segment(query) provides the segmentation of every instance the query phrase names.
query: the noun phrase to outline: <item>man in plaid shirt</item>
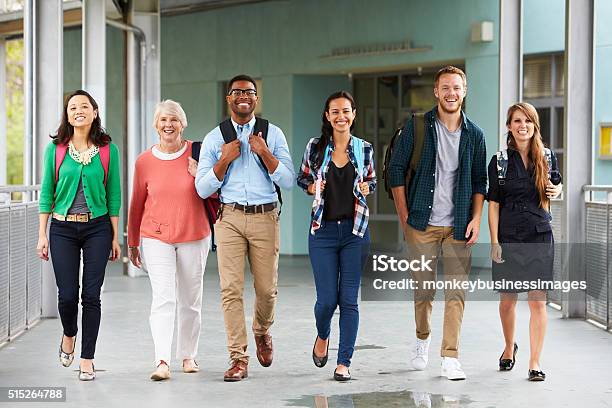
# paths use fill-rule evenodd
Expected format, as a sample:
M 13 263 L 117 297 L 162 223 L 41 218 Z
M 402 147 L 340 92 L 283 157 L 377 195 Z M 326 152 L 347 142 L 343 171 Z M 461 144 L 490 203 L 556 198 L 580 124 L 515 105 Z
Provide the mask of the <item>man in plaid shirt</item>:
M 434 95 L 439 103 L 425 115 L 425 135 L 421 157 L 409 186 L 405 186 L 405 180 L 414 146 L 413 126 L 411 122 L 405 127 L 392 154 L 389 167 L 389 178 L 397 213 L 406 239 L 411 257 L 416 259 L 422 255 L 432 260 L 430 270 L 412 272 L 419 288 L 415 290 L 415 316 L 417 337 L 412 354 L 412 366 L 418 370 L 425 370 L 428 360 L 428 350 L 430 342 L 430 323 L 435 287 L 427 287 L 428 283 L 435 282 L 437 261 L 441 254 L 446 284 L 468 279 L 471 261 L 470 247 L 478 240 L 480 222 L 487 183 L 486 152 L 485 141 L 482 130 L 469 119 L 461 109 L 467 89 L 466 77 L 463 71 L 455 67 L 449 66 L 439 70 L 435 77 Z M 458 359 L 459 338 L 464 308 L 465 292 L 455 287 L 445 286 L 445 305 L 443 337 L 441 348 L 442 364 L 442 375 L 452 380 L 462 380 L 466 378 Z

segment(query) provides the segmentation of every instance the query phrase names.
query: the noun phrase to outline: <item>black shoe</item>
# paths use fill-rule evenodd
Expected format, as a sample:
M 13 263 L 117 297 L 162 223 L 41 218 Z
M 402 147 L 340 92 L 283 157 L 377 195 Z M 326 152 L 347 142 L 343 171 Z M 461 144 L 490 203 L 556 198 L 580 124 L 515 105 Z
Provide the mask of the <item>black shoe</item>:
M 515 364 L 516 355 L 518 348 L 517 344 L 515 342 L 514 345 L 513 355 L 512 359 L 503 359 L 503 352 L 500 357 L 499 362 L 499 370 L 502 371 L 511 371 Z
M 314 343 L 312 354 L 312 358 L 314 363 L 317 367 L 321 368 L 325 366 L 328 360 L 329 339 L 329 337 L 328 336 L 327 343 L 327 347 L 326 354 L 322 357 L 318 357 L 315 353 L 315 348 L 317 341 L 320 338 L 317 336 L 315 340 L 315 345 Z
M 350 371 L 346 375 L 337 373 L 335 369 L 334 374 L 334 380 L 342 382 L 351 380 L 351 376 Z
M 531 381 L 544 381 L 546 376 L 542 371 L 535 370 L 531 370 L 531 368 L 528 372 L 528 380 Z

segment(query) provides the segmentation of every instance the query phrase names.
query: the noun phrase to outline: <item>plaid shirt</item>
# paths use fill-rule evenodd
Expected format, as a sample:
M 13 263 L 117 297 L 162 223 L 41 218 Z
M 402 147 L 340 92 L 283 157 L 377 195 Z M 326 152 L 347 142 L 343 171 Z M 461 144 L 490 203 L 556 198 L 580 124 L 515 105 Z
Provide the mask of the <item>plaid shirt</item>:
M 355 169 L 354 185 L 353 192 L 355 200 L 354 224 L 352 233 L 360 237 L 364 236 L 368 224 L 369 212 L 365 196 L 361 192 L 359 188 L 359 181 L 368 182 L 370 194 L 374 192 L 376 188 L 376 178 L 373 157 L 373 149 L 370 143 L 363 141 L 363 157 L 364 159 L 362 177 L 358 177 L 358 171 L 359 167 L 353 149 L 353 136 L 348 146 L 348 151 L 349 159 Z M 316 163 L 318 157 L 317 146 L 320 138 L 312 138 L 308 143 L 306 148 L 297 181 L 298 186 L 307 191 L 308 186 L 316 181 L 316 177 L 319 170 Z M 314 199 L 311 215 L 311 228 L 310 232 L 314 235 L 315 231 L 320 227 L 323 220 L 324 200 L 323 195 L 320 200 Z M 328 146 L 329 151 L 326 159 L 322 165 L 322 179 L 325 180 L 328 172 L 334 146 L 331 140 Z
M 479 193 L 486 197 L 487 179 L 486 149 L 483 131 L 462 113 L 462 129 L 459 145 L 459 164 L 454 194 L 454 238 L 458 240 L 465 240 L 465 233 L 471 218 L 472 195 Z M 409 214 L 407 223 L 417 230 L 424 231 L 428 224 L 432 210 L 435 185 L 437 146 L 437 135 L 435 125 L 437 113 L 437 107 L 425 114 L 425 137 L 422 154 L 414 176 L 409 187 L 407 203 Z M 389 178 L 391 187 L 403 186 L 405 182 L 405 177 L 414 145 L 413 126 L 411 120 L 405 127 L 393 151 L 389 167 Z

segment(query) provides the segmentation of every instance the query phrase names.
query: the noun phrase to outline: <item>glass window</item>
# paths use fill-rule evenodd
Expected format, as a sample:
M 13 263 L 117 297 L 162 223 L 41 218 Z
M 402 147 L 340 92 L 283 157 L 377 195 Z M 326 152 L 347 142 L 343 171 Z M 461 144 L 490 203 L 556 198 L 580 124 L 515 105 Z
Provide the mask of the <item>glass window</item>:
M 545 56 L 541 57 L 524 57 L 524 98 L 539 98 L 552 96 L 551 65 L 551 60 L 549 56 Z
M 367 118 L 368 115 L 373 115 L 375 95 L 375 78 L 370 77 L 368 78 L 358 78 L 354 80 L 353 88 L 357 114 L 354 124 L 354 134 L 370 142 L 373 142 L 375 138 L 375 129 L 371 126 L 366 126 Z
M 546 146 L 550 147 L 555 152 L 561 167 L 563 163 L 564 146 L 563 142 L 564 118 L 564 56 L 563 52 L 554 54 L 528 56 L 524 56 L 524 94 L 525 100 L 535 106 L 540 117 L 542 138 Z
M 536 108 L 540 121 L 540 127 L 541 127 L 540 131 L 543 141 L 546 146 L 551 146 L 551 117 L 550 119 L 551 113 L 550 108 Z
M 397 118 L 399 103 L 399 75 L 383 76 L 377 78 L 378 102 L 378 113 L 376 116 L 372 111 L 368 121 L 368 113 L 366 113 L 366 126 L 376 126 L 378 131 L 377 143 L 374 146 L 376 157 L 376 172 L 382 180 L 382 171 L 385 154 L 389 146 L 391 139 L 399 124 Z M 380 194 L 376 195 L 377 201 L 377 205 L 376 209 L 378 214 L 395 214 L 395 207 L 393 201 L 389 199 L 383 187 Z
M 434 82 L 434 72 L 423 75 L 402 75 L 402 112 L 411 114 L 414 113 L 423 113 L 429 111 L 437 103 L 433 94 Z M 411 115 L 404 115 L 406 119 Z
M 555 72 L 555 79 L 554 77 L 555 83 L 555 96 L 564 96 L 564 73 L 565 69 L 564 64 L 564 54 L 558 54 L 554 56 Z

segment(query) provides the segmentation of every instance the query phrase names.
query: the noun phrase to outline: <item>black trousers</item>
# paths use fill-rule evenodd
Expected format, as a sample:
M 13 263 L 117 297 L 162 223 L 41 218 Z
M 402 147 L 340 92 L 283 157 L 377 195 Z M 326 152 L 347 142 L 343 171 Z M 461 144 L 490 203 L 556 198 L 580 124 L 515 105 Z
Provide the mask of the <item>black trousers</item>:
M 50 249 L 58 291 L 58 308 L 65 336 L 71 337 L 76 336 L 78 329 L 77 325 L 79 293 L 79 273 L 81 249 L 83 253 L 83 269 L 81 299 L 82 309 L 82 337 L 81 358 L 88 359 L 94 358 L 96 344 L 101 318 L 101 307 L 100 294 L 105 275 L 105 271 L 112 245 L 112 238 L 113 234 L 109 216 L 105 215 L 91 220 L 85 223 L 52 220 L 50 228 Z

